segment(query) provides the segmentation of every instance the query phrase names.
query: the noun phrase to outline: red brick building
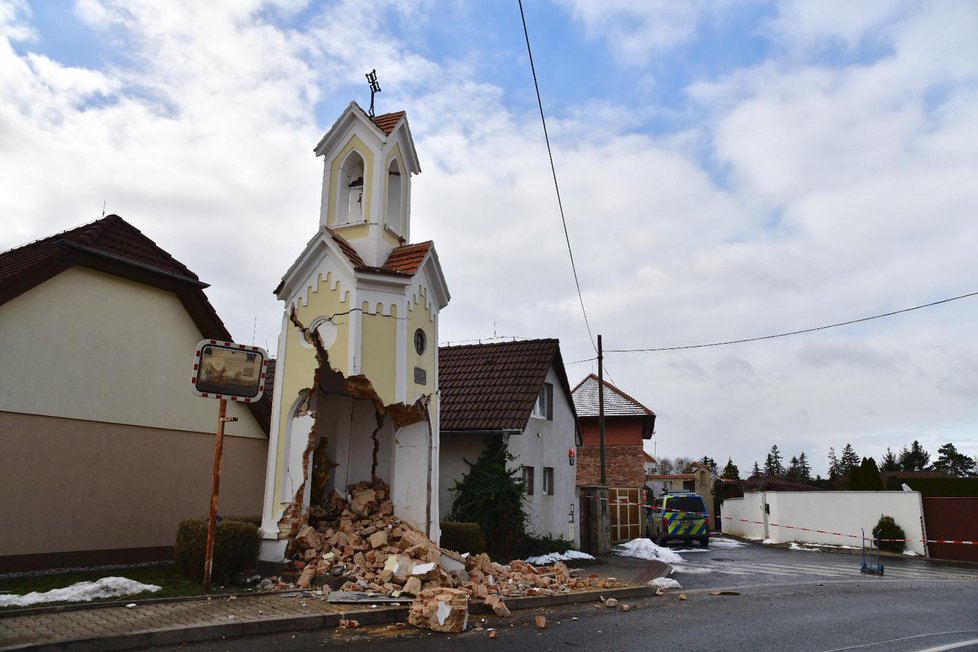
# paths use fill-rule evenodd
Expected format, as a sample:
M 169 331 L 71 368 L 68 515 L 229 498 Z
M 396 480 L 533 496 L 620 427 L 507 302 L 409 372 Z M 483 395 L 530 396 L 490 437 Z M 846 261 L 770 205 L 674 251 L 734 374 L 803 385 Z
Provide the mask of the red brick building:
M 610 487 L 641 487 L 645 482 L 643 441 L 652 438 L 656 416 L 654 412 L 609 382 L 604 381 L 606 484 Z M 578 450 L 577 485 L 600 484 L 600 440 L 598 420 L 598 377 L 592 373 L 572 390 L 584 444 Z
M 656 416 L 654 412 L 609 382 L 604 381 L 605 453 L 606 484 L 609 489 L 609 501 L 611 514 L 612 542 L 626 541 L 641 536 L 641 511 L 639 507 L 645 479 L 643 442 L 652 438 Z M 599 379 L 592 373 L 572 390 L 573 397 L 583 441 L 577 452 L 577 486 L 601 484 L 599 414 Z

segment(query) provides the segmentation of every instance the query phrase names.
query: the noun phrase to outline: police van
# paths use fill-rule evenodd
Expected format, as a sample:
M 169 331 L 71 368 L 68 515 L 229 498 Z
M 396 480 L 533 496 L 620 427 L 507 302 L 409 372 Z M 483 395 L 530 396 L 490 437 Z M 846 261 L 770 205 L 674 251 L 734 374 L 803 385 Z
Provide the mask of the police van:
M 703 498 L 697 494 L 689 492 L 664 494 L 653 501 L 651 507 L 646 510 L 647 517 L 646 536 L 660 545 L 665 545 L 669 540 L 698 541 L 703 548 L 708 547 L 710 534 L 709 514 Z

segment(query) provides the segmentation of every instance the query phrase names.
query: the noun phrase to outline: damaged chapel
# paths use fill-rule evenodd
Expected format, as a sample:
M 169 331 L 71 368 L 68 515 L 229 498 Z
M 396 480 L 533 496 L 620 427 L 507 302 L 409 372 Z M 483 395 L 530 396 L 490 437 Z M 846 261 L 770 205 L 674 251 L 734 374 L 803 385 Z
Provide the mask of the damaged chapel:
M 384 485 L 394 516 L 434 541 L 439 541 L 438 468 L 439 455 L 438 386 L 438 314 L 451 298 L 432 242 L 410 243 L 411 177 L 421 171 L 405 112 L 372 116 L 352 102 L 314 149 L 325 160 L 319 226 L 274 292 L 284 305 L 277 353 L 262 523 L 262 563 L 279 564 L 295 554 L 296 536 L 303 527 L 331 517 L 331 506 L 347 499 L 349 486 Z

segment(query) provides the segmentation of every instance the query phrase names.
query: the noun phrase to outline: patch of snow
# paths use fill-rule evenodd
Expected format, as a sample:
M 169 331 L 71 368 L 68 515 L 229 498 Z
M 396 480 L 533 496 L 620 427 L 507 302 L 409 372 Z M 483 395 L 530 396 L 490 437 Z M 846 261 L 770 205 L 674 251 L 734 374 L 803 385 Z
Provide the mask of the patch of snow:
M 910 556 L 912 557 L 919 556 L 919 553 L 909 549 L 907 549 L 902 552 L 906 556 Z
M 807 547 L 802 546 L 795 542 L 791 542 L 789 549 L 792 550 L 804 551 L 815 552 L 819 552 L 819 548 Z
M 525 562 L 535 565 L 551 565 L 557 562 L 561 562 L 575 560 L 591 560 L 595 559 L 592 555 L 576 550 L 569 550 L 564 553 L 551 553 L 540 556 L 527 558 Z
M 673 566 L 674 571 L 675 573 L 694 574 L 706 574 L 714 572 L 713 568 L 701 566 L 689 565 L 680 565 L 678 564 Z
M 161 586 L 144 584 L 121 577 L 106 577 L 93 582 L 82 582 L 60 589 L 53 589 L 43 593 L 33 592 L 23 596 L 13 595 L 6 595 L 0 596 L 0 607 L 21 606 L 53 602 L 86 602 L 96 599 L 117 597 L 149 591 L 154 592 L 161 590 Z
M 673 579 L 664 577 L 660 577 L 648 582 L 648 585 L 656 588 L 673 589 L 681 589 L 682 587 L 680 583 Z
M 674 552 L 681 553 L 691 553 L 706 552 L 710 552 L 709 548 L 677 548 Z
M 638 538 L 618 546 L 614 551 L 618 556 L 627 556 L 651 560 L 658 560 L 668 563 L 682 563 L 685 559 L 675 552 L 667 548 L 658 546 L 650 540 L 645 538 Z
M 773 540 L 766 538 L 761 541 L 762 546 L 763 545 L 773 545 L 777 543 Z
M 745 546 L 746 544 L 738 540 L 722 537 L 711 538 L 710 544 L 712 547 L 727 548 L 736 548 Z

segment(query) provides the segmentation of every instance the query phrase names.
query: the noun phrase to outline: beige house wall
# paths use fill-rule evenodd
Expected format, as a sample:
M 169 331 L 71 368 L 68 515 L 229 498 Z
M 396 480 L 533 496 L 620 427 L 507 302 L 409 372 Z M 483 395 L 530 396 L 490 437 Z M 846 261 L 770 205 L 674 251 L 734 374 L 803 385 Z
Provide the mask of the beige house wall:
M 0 306 L 0 397 L 0 411 L 42 415 L 195 432 L 214 432 L 219 402 L 194 396 L 189 390 L 195 349 L 202 336 L 176 294 L 82 267 L 73 267 Z M 239 419 L 226 425 L 226 435 L 268 440 L 249 410 L 241 404 L 229 403 L 228 415 Z
M 214 444 L 214 434 L 149 428 L 51 417 L 0 412 L 0 567 L 5 556 L 172 546 L 178 522 L 187 517 L 208 515 Z M 257 515 L 261 513 L 267 443 L 263 438 L 229 437 L 224 440 L 219 513 L 225 515 Z M 208 403 L 216 410 L 217 401 Z

